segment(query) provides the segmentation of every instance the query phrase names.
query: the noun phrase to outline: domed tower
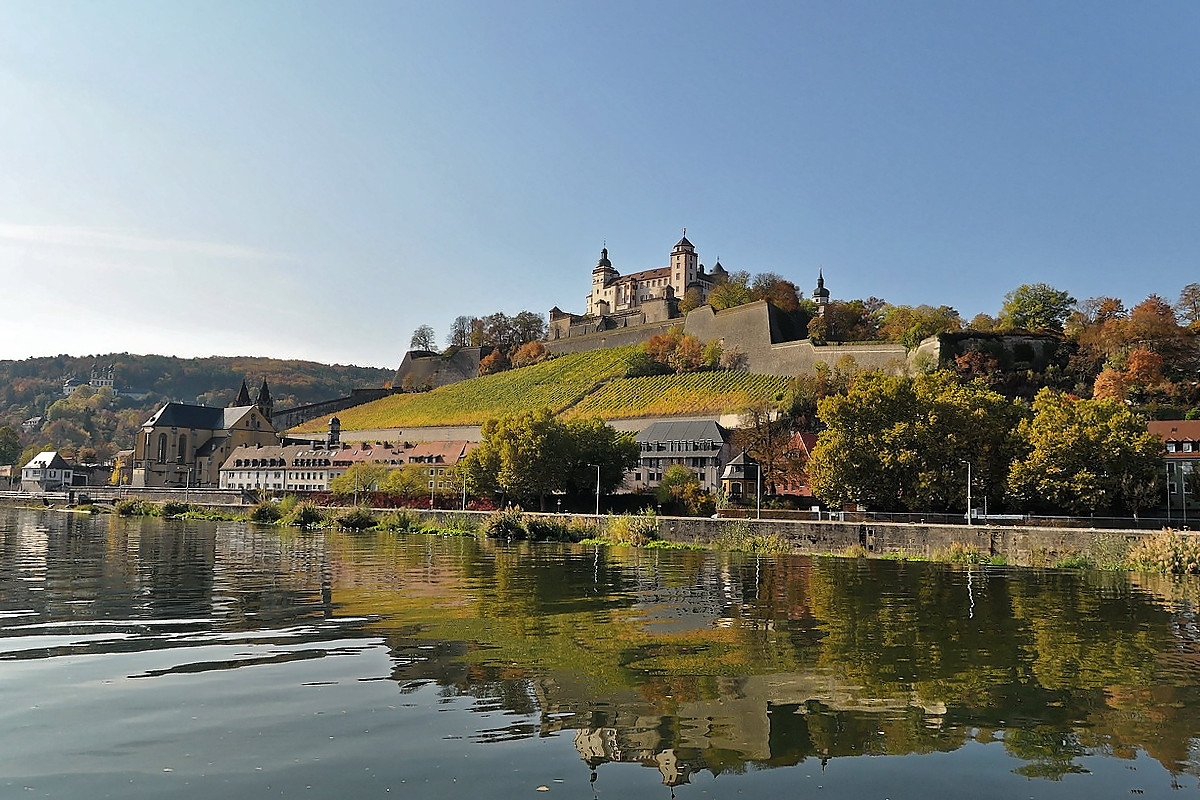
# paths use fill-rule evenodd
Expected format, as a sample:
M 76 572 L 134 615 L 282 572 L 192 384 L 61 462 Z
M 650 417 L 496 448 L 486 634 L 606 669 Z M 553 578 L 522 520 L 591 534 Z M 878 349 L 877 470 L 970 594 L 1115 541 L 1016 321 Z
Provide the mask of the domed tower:
M 588 314 L 607 313 L 607 308 L 611 305 L 605 296 L 605 288 L 620 275 L 613 267 L 608 257 L 608 248 L 604 247 L 601 252 L 601 256 L 592 272 L 593 287 L 588 299 Z M 605 309 L 600 309 L 603 302 Z
M 699 273 L 698 257 L 693 244 L 684 236 L 673 248 L 670 259 L 671 275 L 669 282 L 679 293 L 683 292 L 688 285 L 696 279 Z
M 830 301 L 830 291 L 824 286 L 823 271 L 819 269 L 819 275 L 817 285 L 812 294 L 812 299 L 818 308 L 818 314 L 823 316 Z

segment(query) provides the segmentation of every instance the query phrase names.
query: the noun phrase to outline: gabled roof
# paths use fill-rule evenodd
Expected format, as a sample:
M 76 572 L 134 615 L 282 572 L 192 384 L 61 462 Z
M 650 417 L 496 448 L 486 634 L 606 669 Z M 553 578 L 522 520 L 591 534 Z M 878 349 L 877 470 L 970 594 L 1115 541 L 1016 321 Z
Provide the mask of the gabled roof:
M 1200 420 L 1152 420 L 1147 423 L 1148 432 L 1159 435 L 1165 441 L 1200 441 Z
M 715 421 L 709 420 L 679 420 L 654 422 L 634 437 L 638 442 L 681 441 L 711 441 L 725 443 L 729 437 L 727 431 Z
M 70 465 L 55 451 L 43 451 L 36 456 L 27 463 L 23 468 L 46 469 L 70 469 Z
M 219 408 L 171 402 L 166 404 L 143 424 L 143 427 L 160 427 L 164 426 L 213 430 L 228 430 L 256 406 L 250 405 Z

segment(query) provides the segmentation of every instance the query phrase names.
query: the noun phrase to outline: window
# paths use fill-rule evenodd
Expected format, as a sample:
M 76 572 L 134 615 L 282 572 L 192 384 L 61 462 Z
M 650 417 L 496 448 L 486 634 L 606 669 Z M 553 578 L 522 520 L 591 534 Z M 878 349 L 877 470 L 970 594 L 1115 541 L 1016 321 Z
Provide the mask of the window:
M 160 433 L 158 439 L 158 446 L 157 461 L 164 462 L 167 460 L 167 435 L 164 433 Z
M 1176 452 L 1176 443 L 1172 442 L 1167 442 L 1167 452 L 1172 453 Z

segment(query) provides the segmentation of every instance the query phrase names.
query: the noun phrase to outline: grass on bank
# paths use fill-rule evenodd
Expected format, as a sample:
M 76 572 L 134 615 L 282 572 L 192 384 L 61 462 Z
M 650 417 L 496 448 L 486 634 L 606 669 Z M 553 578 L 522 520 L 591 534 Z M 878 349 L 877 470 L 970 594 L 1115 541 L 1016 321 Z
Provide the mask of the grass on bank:
M 675 549 L 703 549 L 771 555 L 789 553 L 791 547 L 781 536 L 757 534 L 749 519 L 724 519 L 717 535 L 707 544 L 669 542 L 659 538 L 660 520 L 652 508 L 636 514 L 609 515 L 598 521 L 592 516 L 532 515 L 515 506 L 493 512 L 488 516 L 447 513 L 440 525 L 425 520 L 423 514 L 403 508 L 381 513 L 361 506 L 322 508 L 289 495 L 277 501 L 263 501 L 241 514 L 215 511 L 174 500 L 160 504 L 132 498 L 117 501 L 112 512 L 122 516 L 152 516 L 191 519 L 244 521 L 304 528 L 330 528 L 477 536 L 514 540 L 573 542 L 596 545 Z M 1086 551 L 1074 551 L 1053 558 L 1047 553 L 1034 553 L 1034 565 L 1064 569 L 1093 569 L 1181 575 L 1200 575 L 1200 535 L 1168 530 L 1140 538 L 1131 545 L 1126 538 L 1118 534 L 1097 537 Z M 856 544 L 830 555 L 846 558 L 872 558 L 986 565 L 1005 565 L 1004 557 L 989 555 L 973 545 L 954 542 L 928 559 L 896 553 L 875 554 Z M 75 510 L 104 513 L 102 506 L 81 506 Z

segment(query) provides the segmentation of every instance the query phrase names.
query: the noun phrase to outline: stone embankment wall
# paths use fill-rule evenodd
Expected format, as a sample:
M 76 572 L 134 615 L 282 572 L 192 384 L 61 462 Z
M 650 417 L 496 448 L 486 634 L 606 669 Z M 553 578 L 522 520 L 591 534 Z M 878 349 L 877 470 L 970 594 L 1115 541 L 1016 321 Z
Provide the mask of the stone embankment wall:
M 1082 553 L 1093 555 L 1123 551 L 1131 544 L 1156 532 L 1139 530 L 912 524 L 900 523 L 858 523 L 831 521 L 794 521 L 749 519 L 660 517 L 660 539 L 685 544 L 708 545 L 734 532 L 745 531 L 753 535 L 778 537 L 788 544 L 794 553 L 813 554 L 841 553 L 858 544 L 874 556 L 897 555 L 920 558 L 931 558 L 957 544 L 976 549 L 984 555 L 1003 557 L 1009 564 L 1029 566 L 1049 566 L 1068 556 Z M 440 524 L 464 513 L 477 517 L 481 523 L 489 514 L 485 512 L 436 511 L 419 513 L 433 518 Z

